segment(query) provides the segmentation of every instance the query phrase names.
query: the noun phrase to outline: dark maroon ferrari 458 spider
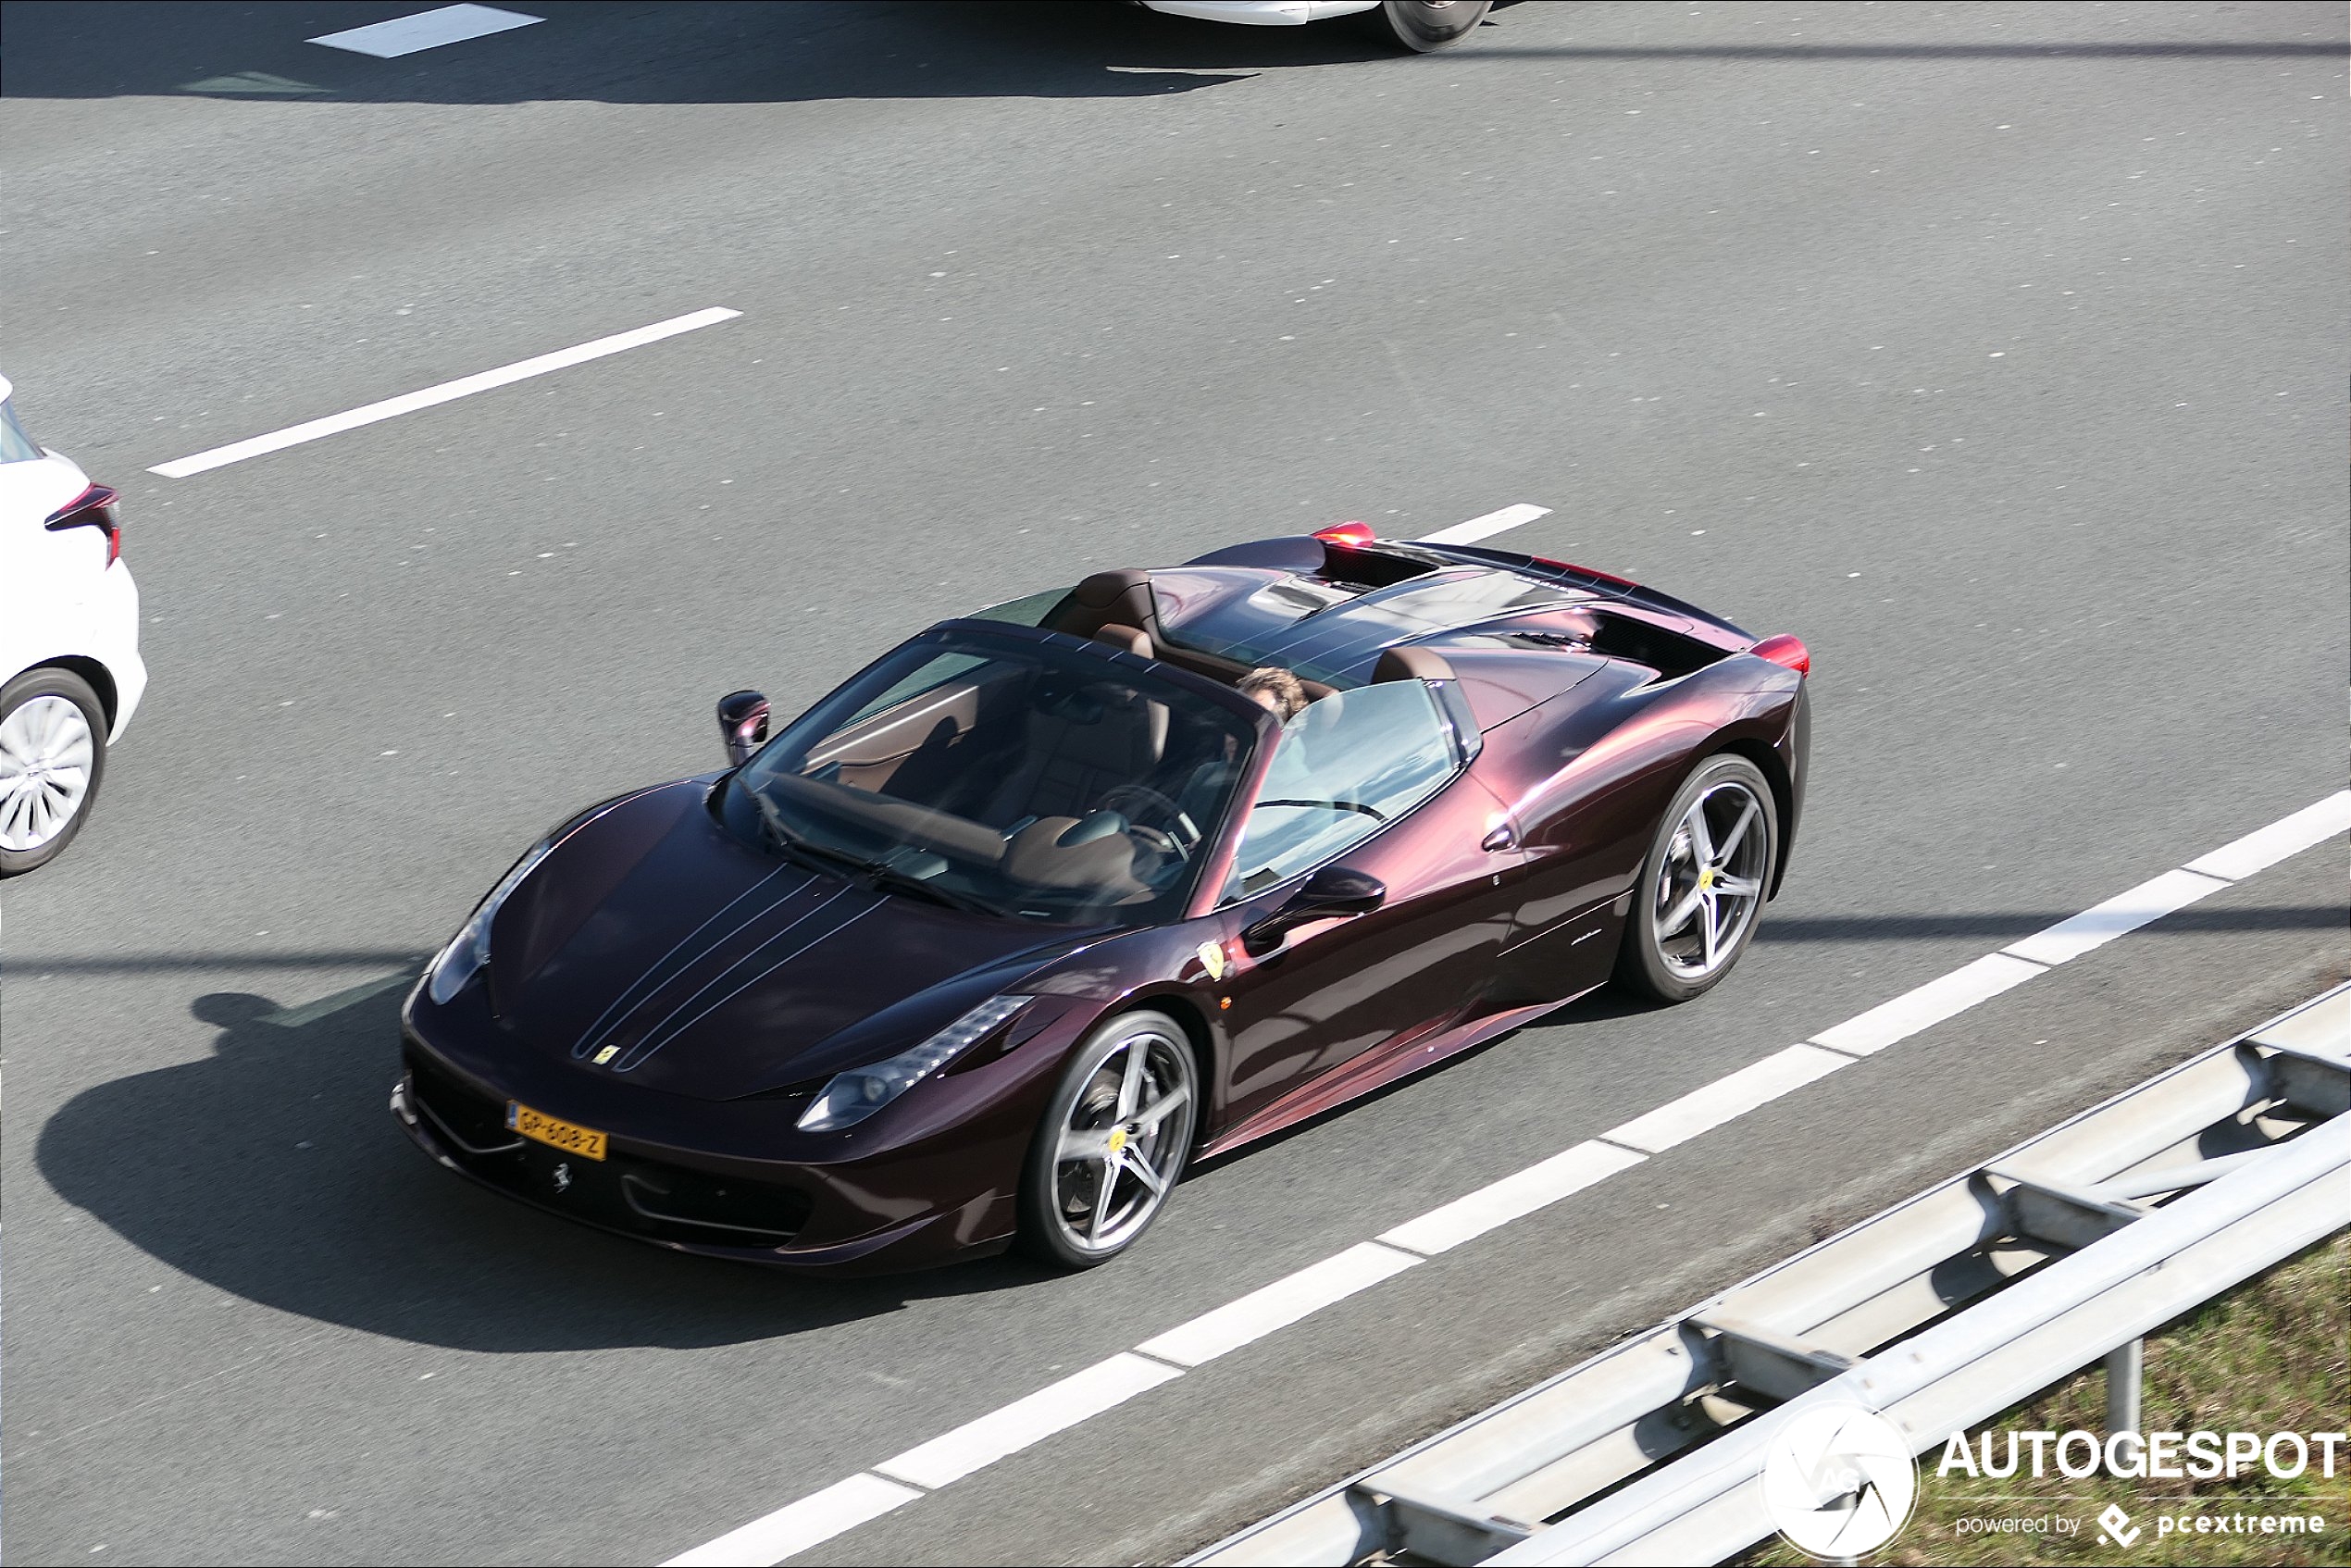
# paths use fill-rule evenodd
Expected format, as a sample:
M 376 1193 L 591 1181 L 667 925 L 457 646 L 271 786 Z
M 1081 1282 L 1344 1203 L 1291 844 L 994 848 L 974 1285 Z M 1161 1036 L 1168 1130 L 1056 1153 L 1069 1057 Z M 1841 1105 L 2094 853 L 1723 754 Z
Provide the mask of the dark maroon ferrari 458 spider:
M 527 852 L 481 902 L 408 1000 L 394 1114 L 419 1145 L 457 1172 L 556 1213 L 682 1251 L 836 1273 L 904 1268 L 1018 1247 L 1064 1267 L 1104 1263 L 1141 1237 L 1192 1160 L 1245 1144 L 1500 1034 L 1611 979 L 1662 1002 L 1697 997 L 1736 964 L 1784 871 L 1806 786 L 1809 654 L 1794 637 L 1756 638 L 1694 606 L 1609 574 L 1496 549 L 1384 541 L 1350 525 L 1226 549 L 1175 568 L 1115 571 L 922 631 L 768 738 L 765 700 L 738 691 L 719 704 L 728 769 L 634 791 L 578 813 Z

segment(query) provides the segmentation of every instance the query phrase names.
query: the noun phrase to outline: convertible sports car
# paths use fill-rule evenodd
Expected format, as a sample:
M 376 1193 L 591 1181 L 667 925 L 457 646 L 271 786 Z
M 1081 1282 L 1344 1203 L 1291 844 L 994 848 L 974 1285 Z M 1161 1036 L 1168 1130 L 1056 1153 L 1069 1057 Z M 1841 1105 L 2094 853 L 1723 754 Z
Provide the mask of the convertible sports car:
M 1242 1145 L 1498 1035 L 1614 977 L 1648 998 L 1678 1002 L 1711 988 L 1738 960 L 1784 871 L 1807 780 L 1809 653 L 1794 637 L 1757 639 L 1695 607 L 1610 574 L 1494 549 L 1384 541 L 1354 523 L 1224 550 L 1175 568 L 1117 571 L 931 628 L 889 652 L 768 740 L 765 699 L 737 691 L 718 705 L 730 767 L 602 802 L 550 831 L 487 895 L 407 1000 L 396 1117 L 442 1163 L 502 1191 L 578 1219 L 683 1251 L 837 1273 L 905 1268 L 1018 1246 L 1045 1262 L 1083 1268 L 1124 1251 L 1158 1215 L 1189 1160 Z M 1290 672 L 1293 717 L 1235 684 L 1266 667 Z

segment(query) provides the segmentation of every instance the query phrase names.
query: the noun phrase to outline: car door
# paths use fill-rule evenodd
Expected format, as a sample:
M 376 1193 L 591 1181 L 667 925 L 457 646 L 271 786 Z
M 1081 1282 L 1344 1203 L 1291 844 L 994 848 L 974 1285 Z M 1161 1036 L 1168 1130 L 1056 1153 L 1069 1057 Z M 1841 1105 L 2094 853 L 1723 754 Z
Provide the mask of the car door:
M 1334 694 L 1312 704 L 1284 727 L 1261 786 L 1250 801 L 1230 890 L 1227 1116 L 1242 1119 L 1304 1082 L 1402 1033 L 1430 1030 L 1462 1014 L 1482 992 L 1511 926 L 1512 850 L 1487 851 L 1480 841 L 1499 803 L 1466 772 L 1475 738 L 1435 682 L 1396 680 Z M 1285 903 L 1310 873 L 1332 865 L 1376 877 L 1387 891 L 1377 910 L 1298 926 L 1273 952 L 1250 955 L 1237 934 Z

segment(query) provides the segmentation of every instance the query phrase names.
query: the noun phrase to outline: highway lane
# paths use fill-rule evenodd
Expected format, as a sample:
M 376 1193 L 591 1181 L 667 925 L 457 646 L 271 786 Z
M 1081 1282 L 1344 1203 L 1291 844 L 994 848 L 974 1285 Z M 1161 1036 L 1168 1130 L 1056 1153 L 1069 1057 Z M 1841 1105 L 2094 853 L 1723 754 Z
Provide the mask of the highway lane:
M 18 1556 L 359 1561 L 660 1558 L 862 1467 L 2319 798 L 2343 779 L 2343 93 L 2340 13 L 2325 6 L 1837 12 L 1516 6 L 1461 56 L 1390 61 L 1328 30 L 1227 31 L 1103 6 L 542 7 L 546 24 L 392 62 L 300 44 L 403 6 L 180 9 L 102 37 L 75 8 L 8 8 L 10 371 L 37 434 L 124 488 L 157 681 L 73 857 L 5 892 L 10 1543 Z M 1417 533 L 1521 499 L 1559 509 L 1512 537 L 1807 636 L 1820 659 L 1819 778 L 1795 874 L 1742 973 L 1698 1008 L 1620 1017 L 1602 1002 L 1191 1184 L 1148 1249 L 1101 1275 L 1053 1281 L 1005 1262 L 908 1280 L 819 1287 L 671 1260 L 509 1210 L 417 1160 L 383 1117 L 393 994 L 287 1029 L 259 1016 L 390 972 L 434 945 L 516 849 L 580 799 L 715 761 L 708 700 L 747 680 L 795 703 L 926 619 L 1092 569 L 1351 515 Z M 1376 1297 L 1005 1469 L 837 1544 L 840 1556 L 1132 1558 L 1397 1445 L 1541 1360 L 1648 1320 L 1789 1244 L 1786 1142 L 1739 1135 L 1643 1176 L 1692 1227 L 1661 1233 L 1631 1195 L 1554 1216 L 1541 1269 L 1508 1247 L 1449 1261 L 1441 1283 L 1491 1306 L 1330 1380 Z M 2341 882 L 2308 856 L 2115 951 L 2062 1073 L 2000 1016 L 1771 1114 L 1848 1135 L 1810 1180 L 1863 1208 L 2008 1139 L 2339 961 Z M 715 304 L 745 316 L 686 338 L 181 482 L 141 472 L 170 457 Z M 1227 1447 L 1255 1400 L 1280 1403 L 1297 1440 Z M 247 70 L 328 89 L 313 95 L 175 91 Z M 1609 1291 L 1563 1285 L 1636 1259 Z

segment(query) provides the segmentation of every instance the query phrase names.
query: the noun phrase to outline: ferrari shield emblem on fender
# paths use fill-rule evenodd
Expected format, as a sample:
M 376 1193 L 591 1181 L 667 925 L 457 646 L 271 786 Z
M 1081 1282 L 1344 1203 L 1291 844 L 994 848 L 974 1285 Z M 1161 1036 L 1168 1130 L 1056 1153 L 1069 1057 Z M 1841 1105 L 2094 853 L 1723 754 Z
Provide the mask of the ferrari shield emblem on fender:
M 1227 965 L 1226 956 L 1221 945 L 1213 941 L 1200 943 L 1196 952 L 1212 982 L 1221 980 Z
M 608 1062 L 617 1053 L 619 1048 L 616 1044 L 606 1046 L 597 1052 L 593 1060 L 596 1064 L 603 1064 Z

